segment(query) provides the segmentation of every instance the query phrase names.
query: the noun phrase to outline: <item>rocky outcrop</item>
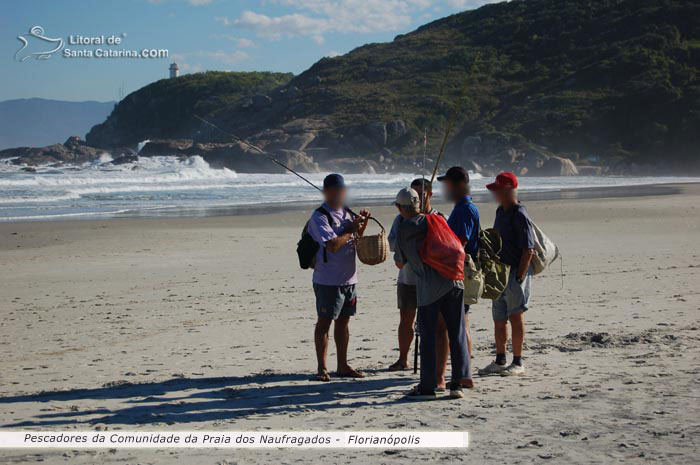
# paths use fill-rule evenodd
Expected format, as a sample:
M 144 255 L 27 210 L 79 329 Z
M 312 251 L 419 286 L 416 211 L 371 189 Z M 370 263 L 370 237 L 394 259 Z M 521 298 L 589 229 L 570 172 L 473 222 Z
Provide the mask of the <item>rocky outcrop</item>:
M 272 153 L 273 157 L 296 171 L 310 173 L 319 172 L 321 167 L 310 157 L 302 151 L 290 150 L 283 149 L 285 150 L 278 150 Z
M 268 151 L 283 150 L 294 150 L 301 151 L 305 150 L 316 137 L 316 133 L 312 131 L 307 131 L 295 133 L 286 132 L 280 128 L 276 130 L 269 130 L 257 135 L 250 139 L 252 143 L 261 148 Z
M 402 120 L 379 122 L 337 130 L 328 127 L 325 120 L 296 119 L 278 128 L 255 134 L 247 142 L 198 142 L 192 139 L 156 139 L 145 144 L 138 154 L 132 149 L 113 149 L 108 151 L 114 156 L 113 165 L 137 162 L 140 157 L 165 156 L 200 156 L 214 168 L 226 168 L 244 173 L 261 172 L 281 173 L 285 170 L 267 157 L 273 157 L 294 170 L 302 172 L 336 171 L 351 174 L 371 174 L 389 172 L 414 172 L 421 167 L 416 166 L 418 158 L 395 155 L 388 146 L 391 140 L 407 136 L 405 124 Z M 501 133 L 483 133 L 465 137 L 451 144 L 443 161 L 444 165 L 459 164 L 474 172 L 490 176 L 502 171 L 511 171 L 521 176 L 574 176 L 580 174 L 576 164 L 569 158 L 556 155 L 541 147 L 517 142 L 517 138 Z M 16 157 L 13 163 L 30 166 L 57 164 L 80 164 L 98 159 L 105 150 L 89 146 L 78 137 L 71 137 L 63 143 L 40 148 L 18 148 L 1 151 L 0 158 Z M 602 167 L 587 166 L 584 174 L 590 175 L 605 172 Z M 626 173 L 632 170 L 626 165 Z
M 124 155 L 112 160 L 111 164 L 114 165 L 120 165 L 137 162 L 139 159 L 138 155 Z
M 152 156 L 169 156 L 183 153 L 190 149 L 193 145 L 193 140 L 189 139 L 170 139 L 168 140 L 152 140 L 145 144 L 139 152 L 139 155 L 147 157 Z
M 584 165 L 577 165 L 577 169 L 580 176 L 599 176 L 605 174 L 605 168 L 600 166 Z
M 488 175 L 493 175 L 502 171 L 509 171 L 521 176 L 575 176 L 579 174 L 575 162 L 569 158 L 555 154 L 544 148 L 524 141 L 519 136 L 498 132 L 484 132 L 465 136 L 452 143 L 451 154 L 448 158 L 449 162 L 463 165 L 469 169 Z
M 54 163 L 80 164 L 97 159 L 104 151 L 94 147 L 87 146 L 83 140 L 77 136 L 71 136 L 62 144 L 55 144 L 44 147 L 19 147 L 0 151 L 0 159 L 17 157 L 12 162 L 18 165 L 26 165 L 31 166 L 46 165 Z
M 386 128 L 387 136 L 390 141 L 395 141 L 401 138 L 406 135 L 408 131 L 406 123 L 402 120 L 392 120 L 386 124 Z
M 554 156 L 543 162 L 543 166 L 534 172 L 540 176 L 575 176 L 579 174 L 578 170 L 573 161 L 567 158 Z
M 380 147 L 386 146 L 387 140 L 387 133 L 386 124 L 381 122 L 376 122 L 365 125 L 362 129 L 363 134 L 374 144 Z

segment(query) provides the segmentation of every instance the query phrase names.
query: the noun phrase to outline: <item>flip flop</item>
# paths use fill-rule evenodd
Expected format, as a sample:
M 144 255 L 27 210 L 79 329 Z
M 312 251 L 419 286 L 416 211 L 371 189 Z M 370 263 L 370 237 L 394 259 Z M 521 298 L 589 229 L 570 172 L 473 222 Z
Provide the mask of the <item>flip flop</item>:
M 310 379 L 310 381 L 323 382 L 327 382 L 332 381 L 328 372 L 326 372 L 322 374 L 321 373 L 317 373 L 314 377 Z

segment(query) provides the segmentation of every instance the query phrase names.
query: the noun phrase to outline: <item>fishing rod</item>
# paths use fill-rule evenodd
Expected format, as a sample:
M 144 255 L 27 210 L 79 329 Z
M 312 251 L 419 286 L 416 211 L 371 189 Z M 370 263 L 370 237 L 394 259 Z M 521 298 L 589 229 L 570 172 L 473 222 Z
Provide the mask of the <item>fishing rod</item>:
M 427 214 L 428 212 L 427 208 L 428 190 L 426 187 L 426 180 L 425 176 L 426 170 L 427 142 L 427 128 L 424 128 L 423 153 L 423 158 L 421 172 L 421 212 Z M 414 323 L 414 331 L 415 337 L 414 350 L 413 373 L 418 374 L 419 360 L 420 332 L 419 324 L 417 320 Z
M 475 71 L 480 56 L 480 52 L 477 52 L 476 56 L 472 65 L 470 71 L 465 80 L 449 121 L 447 129 L 443 139 L 442 143 L 431 178 L 431 185 L 435 178 L 440 162 L 447 143 L 448 138 L 454 124 L 457 115 L 459 111 L 467 89 L 467 85 L 471 79 Z
M 320 188 L 294 170 L 290 168 L 258 147 L 244 139 L 226 131 L 214 124 L 195 114 L 192 115 L 202 122 L 218 130 L 234 140 L 255 150 L 271 161 L 295 175 L 310 185 L 320 192 L 324 192 Z
M 252 148 L 271 161 L 295 175 L 323 194 L 323 190 L 297 172 L 268 154 L 258 147 L 242 138 L 239 137 L 229 132 L 224 130 L 218 126 L 195 114 L 192 115 L 202 122 L 216 129 L 236 141 Z M 352 216 L 357 217 L 359 216 L 348 207 L 346 207 Z M 374 221 L 381 225 L 377 219 L 369 217 Z
M 425 177 L 426 169 L 427 140 L 427 128 L 424 128 L 423 153 L 423 159 L 421 173 L 422 182 L 421 187 L 422 188 L 421 195 L 421 210 L 423 213 L 427 213 L 427 203 L 428 193 L 426 187 L 426 181 Z
M 480 57 L 480 53 L 478 51 L 469 73 L 464 83 L 450 119 L 431 177 L 430 186 L 434 182 L 441 159 L 450 133 L 457 115 L 459 111 L 467 89 L 467 85 L 474 73 L 478 61 Z M 427 213 L 427 203 L 425 200 L 427 196 L 425 181 L 426 149 L 427 145 L 427 129 L 424 129 L 424 145 L 422 177 L 423 181 L 422 189 L 423 205 L 421 209 L 424 213 Z M 419 350 L 420 332 L 416 321 L 415 334 L 414 357 L 414 374 L 418 372 Z

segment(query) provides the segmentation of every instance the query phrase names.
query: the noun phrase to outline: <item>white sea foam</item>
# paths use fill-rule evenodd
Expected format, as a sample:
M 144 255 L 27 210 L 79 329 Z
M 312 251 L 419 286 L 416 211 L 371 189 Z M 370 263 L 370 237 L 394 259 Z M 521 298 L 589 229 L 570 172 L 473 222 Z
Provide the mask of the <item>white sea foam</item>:
M 171 208 L 201 211 L 210 207 L 281 203 L 319 200 L 319 193 L 293 174 L 239 174 L 229 169 L 213 169 L 199 155 L 183 159 L 176 157 L 142 157 L 136 162 L 116 166 L 111 164 L 112 156 L 105 154 L 95 161 L 79 167 L 36 166 L 34 172 L 25 171 L 10 160 L 0 160 L 0 221 L 15 221 L 19 219 L 71 218 L 101 215 L 111 216 L 126 212 L 146 212 Z M 576 177 L 572 178 L 522 178 L 521 190 L 553 191 L 578 187 L 599 187 L 677 182 L 698 182 L 699 178 L 653 178 Z M 353 199 L 372 199 L 391 198 L 420 174 L 405 174 L 347 175 L 346 179 Z M 471 176 L 474 192 L 484 191 L 487 180 L 473 172 Z M 305 174 L 311 182 L 320 186 L 326 173 Z
M 47 166 L 36 167 L 36 173 L 23 173 L 20 168 L 14 166 L 0 165 L 0 174 L 7 173 L 21 173 L 21 176 L 0 177 L 0 189 L 4 187 L 65 187 L 85 185 L 120 184 L 151 184 L 180 183 L 184 181 L 219 180 L 226 180 L 237 179 L 238 175 L 233 171 L 226 169 L 213 169 L 198 155 L 181 162 L 177 157 L 159 157 L 143 158 L 136 162 L 115 166 L 102 163 L 93 163 L 84 165 L 79 169 L 58 169 Z
M 150 139 L 146 139 L 146 140 L 139 142 L 137 146 L 137 153 L 140 153 L 143 148 L 146 144 L 150 142 Z

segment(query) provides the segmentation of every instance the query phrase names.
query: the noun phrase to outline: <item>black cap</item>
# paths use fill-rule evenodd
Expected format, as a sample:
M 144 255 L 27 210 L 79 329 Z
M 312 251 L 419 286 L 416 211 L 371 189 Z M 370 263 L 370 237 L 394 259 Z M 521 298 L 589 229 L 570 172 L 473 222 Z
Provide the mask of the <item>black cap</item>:
M 345 182 L 343 176 L 337 173 L 333 173 L 325 177 L 323 183 L 323 187 L 324 189 L 336 187 L 341 188 L 345 187 Z
M 463 167 L 459 166 L 455 166 L 448 169 L 445 175 L 437 177 L 438 181 L 450 180 L 454 182 L 462 182 L 469 183 L 470 180 L 468 171 Z

